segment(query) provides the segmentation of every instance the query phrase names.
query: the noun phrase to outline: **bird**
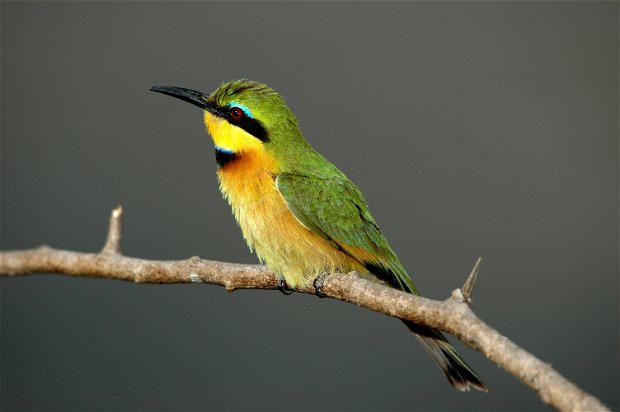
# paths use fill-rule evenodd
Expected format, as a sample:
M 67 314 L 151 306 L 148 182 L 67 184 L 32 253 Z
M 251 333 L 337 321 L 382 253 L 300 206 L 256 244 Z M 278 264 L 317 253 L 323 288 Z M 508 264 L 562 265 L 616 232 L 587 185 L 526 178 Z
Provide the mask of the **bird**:
M 223 83 L 210 94 L 176 86 L 153 86 L 150 90 L 180 99 L 202 109 L 205 126 L 214 143 L 219 189 L 228 203 L 249 247 L 276 276 L 279 290 L 288 295 L 296 288 L 315 288 L 318 295 L 322 294 L 318 280 L 326 273 L 347 273 L 352 271 L 372 277 L 396 289 L 416 295 L 420 293 L 379 228 L 360 189 L 332 163 L 315 150 L 303 136 L 296 118 L 281 95 L 269 86 L 252 80 L 240 79 Z M 405 324 L 418 339 L 431 357 L 443 371 L 454 388 L 464 391 L 473 388 L 488 393 L 488 389 L 439 330 L 404 320 Z

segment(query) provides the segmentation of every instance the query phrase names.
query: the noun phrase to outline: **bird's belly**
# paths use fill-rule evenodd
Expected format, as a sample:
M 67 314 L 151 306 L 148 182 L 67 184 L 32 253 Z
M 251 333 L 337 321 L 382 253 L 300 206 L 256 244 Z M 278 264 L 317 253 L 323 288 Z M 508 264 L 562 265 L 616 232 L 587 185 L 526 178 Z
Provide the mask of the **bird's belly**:
M 332 243 L 303 226 L 292 213 L 275 185 L 274 177 L 267 173 L 248 174 L 242 179 L 222 169 L 218 172 L 222 192 L 231 205 L 235 217 L 241 228 L 247 244 L 270 269 L 278 276 L 285 279 L 289 287 L 310 286 L 315 278 L 322 273 L 357 271 L 364 270 L 358 262 L 340 250 Z

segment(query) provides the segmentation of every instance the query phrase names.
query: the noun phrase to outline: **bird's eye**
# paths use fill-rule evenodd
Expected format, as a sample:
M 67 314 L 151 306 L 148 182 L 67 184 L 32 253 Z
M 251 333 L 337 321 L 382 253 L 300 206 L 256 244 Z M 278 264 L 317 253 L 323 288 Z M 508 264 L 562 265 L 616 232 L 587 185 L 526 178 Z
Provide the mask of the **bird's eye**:
M 230 110 L 230 116 L 232 119 L 233 120 L 238 121 L 242 119 L 244 115 L 244 113 L 242 109 L 238 107 L 232 107 Z

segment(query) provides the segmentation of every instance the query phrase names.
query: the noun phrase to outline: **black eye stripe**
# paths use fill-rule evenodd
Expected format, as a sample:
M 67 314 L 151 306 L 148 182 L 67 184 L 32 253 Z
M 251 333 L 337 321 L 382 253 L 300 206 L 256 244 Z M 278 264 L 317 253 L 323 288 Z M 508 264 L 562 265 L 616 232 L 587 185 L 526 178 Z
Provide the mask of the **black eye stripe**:
M 258 139 L 264 142 L 268 142 L 269 138 L 266 130 L 260 121 L 258 120 L 242 114 L 241 118 L 237 119 L 233 119 L 231 112 L 231 108 L 227 107 L 219 107 L 215 110 L 215 114 L 225 119 L 230 123 L 239 127 Z
M 230 123 L 240 127 L 253 136 L 262 141 L 265 142 L 269 141 L 269 139 L 266 131 L 262 124 L 258 120 L 245 116 L 238 120 L 234 120 L 230 119 Z

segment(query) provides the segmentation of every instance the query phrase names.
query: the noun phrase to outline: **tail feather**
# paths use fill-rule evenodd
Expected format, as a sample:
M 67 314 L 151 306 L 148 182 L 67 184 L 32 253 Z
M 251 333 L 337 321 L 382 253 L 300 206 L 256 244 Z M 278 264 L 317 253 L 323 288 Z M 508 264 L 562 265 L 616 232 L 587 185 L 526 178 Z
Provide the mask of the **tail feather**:
M 472 369 L 460 356 L 440 331 L 408 321 L 403 321 L 409 329 L 419 339 L 423 346 L 432 358 L 443 371 L 451 384 L 458 390 L 467 391 L 472 387 L 480 391 L 489 392 L 487 386 L 480 380 Z M 392 257 L 389 264 L 367 262 L 363 263 L 368 271 L 394 288 L 417 295 L 418 292 L 407 273 L 391 250 L 387 250 Z
M 467 391 L 472 387 L 480 391 L 489 392 L 488 387 L 482 382 L 471 368 L 458 354 L 442 333 L 437 330 L 423 326 L 407 321 L 403 321 L 410 330 L 417 337 L 431 357 L 443 371 L 451 384 L 457 389 L 461 391 Z

